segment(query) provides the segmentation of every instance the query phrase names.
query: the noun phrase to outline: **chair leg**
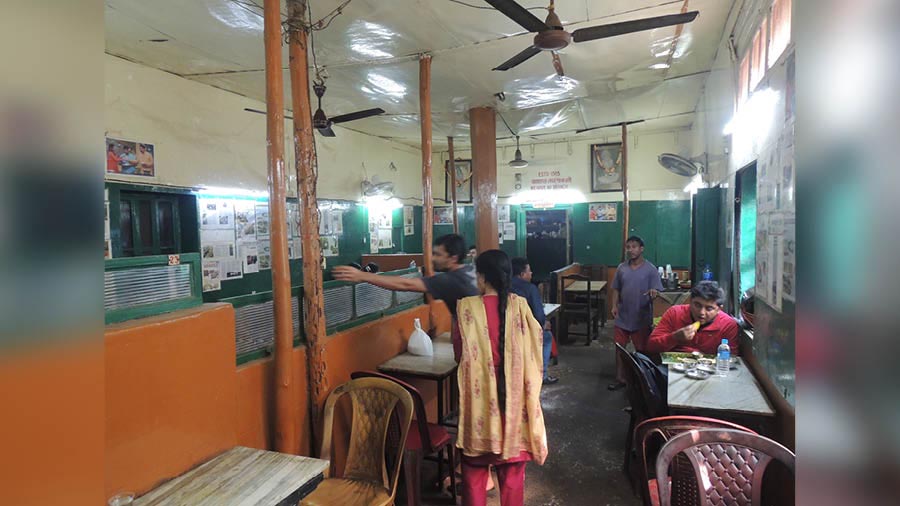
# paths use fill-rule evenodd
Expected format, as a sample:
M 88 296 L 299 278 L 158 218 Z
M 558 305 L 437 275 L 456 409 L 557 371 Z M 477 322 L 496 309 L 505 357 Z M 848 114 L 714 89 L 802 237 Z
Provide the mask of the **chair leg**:
M 455 458 L 456 450 L 454 444 L 451 442 L 448 446 L 448 453 L 450 469 L 450 479 L 451 493 L 453 500 L 454 504 L 456 504 L 458 499 L 457 495 L 456 478 L 456 456 Z
M 406 482 L 407 502 L 407 506 L 421 506 L 421 483 L 420 479 L 421 459 L 421 455 L 419 451 L 415 450 L 406 450 L 403 464 L 404 468 L 404 478 Z
M 437 487 L 439 491 L 443 480 L 443 448 L 439 448 L 437 455 L 437 461 L 438 471 L 437 475 L 438 479 L 438 485 Z

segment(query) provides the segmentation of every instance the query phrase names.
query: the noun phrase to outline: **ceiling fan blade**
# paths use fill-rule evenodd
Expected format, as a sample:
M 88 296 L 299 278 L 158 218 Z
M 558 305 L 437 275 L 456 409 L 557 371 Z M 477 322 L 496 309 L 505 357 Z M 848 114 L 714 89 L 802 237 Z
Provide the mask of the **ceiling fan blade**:
M 646 120 L 642 119 L 640 120 L 635 120 L 623 122 L 619 122 L 600 126 L 582 129 L 576 130 L 575 134 L 579 134 L 581 133 L 598 129 L 613 127 L 618 127 L 623 125 L 629 125 L 644 122 Z
M 574 42 L 581 42 L 594 40 L 653 29 L 681 24 L 690 23 L 697 17 L 700 11 L 692 11 L 686 13 L 647 18 L 579 29 L 572 32 L 572 37 Z
M 244 108 L 245 111 L 265 115 L 267 114 L 266 111 L 250 108 Z M 284 115 L 284 118 L 288 120 L 292 120 L 293 118 L 292 116 Z
M 341 123 L 376 116 L 384 113 L 385 111 L 380 108 L 374 108 L 336 116 L 331 118 L 330 119 L 331 123 Z
M 318 131 L 322 136 L 327 137 L 336 137 L 335 133 L 332 129 L 330 125 L 326 128 L 322 128 L 318 129 Z
M 530 32 L 539 32 L 552 29 L 533 14 L 517 3 L 512 0 L 484 0 L 489 4 L 515 22 Z
M 506 71 L 522 63 L 540 53 L 542 51 L 534 46 L 530 46 L 516 55 L 493 69 L 495 71 Z
M 555 51 L 553 51 L 552 54 L 553 65 L 556 72 L 559 77 L 565 77 L 565 73 L 562 64 L 559 54 Z

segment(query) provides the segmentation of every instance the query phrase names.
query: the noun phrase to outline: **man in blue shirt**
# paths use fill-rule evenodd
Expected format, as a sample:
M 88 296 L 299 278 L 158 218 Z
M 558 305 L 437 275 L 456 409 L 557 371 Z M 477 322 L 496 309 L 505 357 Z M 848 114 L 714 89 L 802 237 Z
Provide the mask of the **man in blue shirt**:
M 511 292 L 525 298 L 529 305 L 535 318 L 544 329 L 543 338 L 543 384 L 555 384 L 559 378 L 547 375 L 547 367 L 549 363 L 552 346 L 552 334 L 546 327 L 546 319 L 540 294 L 536 286 L 531 283 L 532 273 L 527 259 L 523 257 L 518 257 L 511 260 L 513 276 L 511 286 Z

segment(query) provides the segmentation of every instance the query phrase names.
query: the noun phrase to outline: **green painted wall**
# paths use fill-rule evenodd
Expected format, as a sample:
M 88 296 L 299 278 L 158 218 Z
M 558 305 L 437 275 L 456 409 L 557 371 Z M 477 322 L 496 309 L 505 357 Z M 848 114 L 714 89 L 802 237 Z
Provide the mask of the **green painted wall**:
M 670 264 L 675 268 L 688 268 L 690 264 L 691 203 L 687 200 L 675 201 L 636 201 L 630 203 L 630 212 L 629 235 L 638 235 L 645 241 L 645 258 L 655 265 L 662 266 Z

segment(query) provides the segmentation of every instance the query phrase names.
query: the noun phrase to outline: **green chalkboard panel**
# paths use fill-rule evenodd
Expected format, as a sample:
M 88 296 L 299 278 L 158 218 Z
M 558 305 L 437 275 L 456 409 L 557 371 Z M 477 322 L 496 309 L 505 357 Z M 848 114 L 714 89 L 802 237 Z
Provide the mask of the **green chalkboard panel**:
M 685 268 L 690 267 L 691 204 L 690 200 L 679 200 L 675 201 L 656 201 L 656 240 L 657 244 L 656 265 L 662 265 L 670 264 L 674 267 Z
M 572 205 L 572 225 L 573 261 L 583 264 L 594 264 L 617 265 L 621 262 L 623 247 L 622 241 L 623 217 L 622 204 L 617 202 L 617 222 L 590 222 L 588 214 L 589 203 L 581 203 Z

